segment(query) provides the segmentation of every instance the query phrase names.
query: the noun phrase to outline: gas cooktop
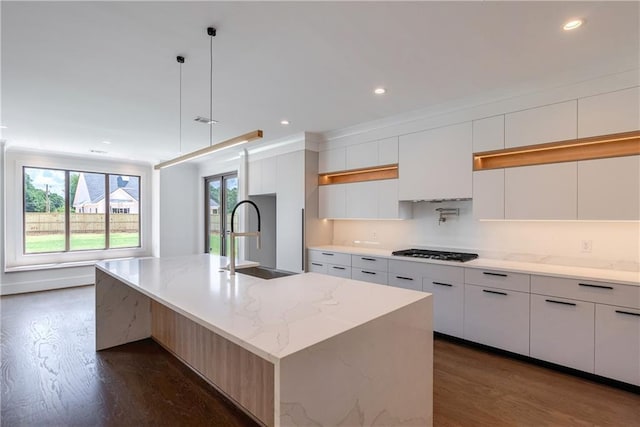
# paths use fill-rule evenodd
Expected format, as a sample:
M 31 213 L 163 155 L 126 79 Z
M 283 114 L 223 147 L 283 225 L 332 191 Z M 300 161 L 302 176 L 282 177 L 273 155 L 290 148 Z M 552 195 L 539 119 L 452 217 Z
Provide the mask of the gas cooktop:
M 429 250 L 417 249 L 407 249 L 405 250 L 400 250 L 392 252 L 392 255 L 426 259 L 442 260 L 446 261 L 465 262 L 478 258 L 478 254 L 453 252 Z

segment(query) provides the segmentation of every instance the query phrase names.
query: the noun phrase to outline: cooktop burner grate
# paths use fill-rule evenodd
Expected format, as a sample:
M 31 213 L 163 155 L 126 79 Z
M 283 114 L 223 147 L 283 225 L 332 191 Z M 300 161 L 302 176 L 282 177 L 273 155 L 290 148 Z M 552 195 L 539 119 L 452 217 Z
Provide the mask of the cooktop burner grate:
M 451 252 L 419 249 L 408 249 L 395 251 L 392 254 L 396 256 L 403 256 L 416 258 L 440 260 L 460 262 L 466 262 L 478 258 L 478 254 L 470 253 Z

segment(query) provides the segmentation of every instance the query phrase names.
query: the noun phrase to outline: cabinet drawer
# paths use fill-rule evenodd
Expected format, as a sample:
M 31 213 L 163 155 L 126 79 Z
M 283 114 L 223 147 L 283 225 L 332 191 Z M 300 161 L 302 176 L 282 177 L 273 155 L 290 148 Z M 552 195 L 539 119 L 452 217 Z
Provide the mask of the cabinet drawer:
M 530 288 L 530 275 L 526 274 L 492 270 L 466 268 L 464 272 L 465 278 L 465 283 L 482 286 L 486 286 L 523 292 L 529 292 Z
M 540 295 L 531 295 L 531 320 L 530 353 L 532 357 L 592 373 L 594 372 L 594 324 L 595 308 L 593 303 Z
M 326 274 L 339 277 L 346 278 L 351 278 L 351 267 L 345 266 L 328 264 Z
M 473 341 L 524 355 L 529 355 L 529 299 L 530 295 L 526 293 L 465 284 L 464 307 L 464 338 Z
M 569 279 L 546 276 L 537 276 L 535 275 L 531 277 L 531 293 L 548 295 L 619 306 L 635 308 L 640 308 L 640 287 L 615 284 L 586 280 Z
M 388 269 L 389 273 L 397 273 L 402 276 L 419 277 L 423 277 L 428 271 L 428 264 L 422 262 L 412 261 L 407 261 L 392 259 L 388 260 Z
M 313 250 L 309 250 L 309 260 L 313 262 L 332 264 L 346 266 L 351 266 L 351 255 L 349 254 L 327 251 Z
M 596 304 L 595 325 L 595 374 L 600 375 L 640 386 L 640 310 Z
M 436 281 L 444 282 L 449 283 L 464 283 L 464 269 L 460 267 L 447 266 L 443 265 L 427 264 L 424 272 L 422 277 L 427 277 Z
M 388 273 L 388 284 L 391 286 L 422 291 L 422 277 L 418 275 L 413 275 L 401 273 Z
M 371 269 L 378 271 L 388 271 L 388 260 L 385 258 L 368 256 L 366 255 L 352 255 L 351 259 L 351 263 L 352 267 L 356 267 L 360 268 Z
M 310 261 L 308 267 L 308 271 L 310 272 L 314 272 L 323 274 L 327 274 L 327 264 L 314 261 Z
M 386 285 L 388 284 L 387 272 L 376 271 L 371 269 L 353 268 L 351 274 L 351 279 Z
M 464 285 L 461 283 L 447 283 L 435 281 L 429 278 L 423 278 L 423 291 L 433 294 L 433 327 L 435 331 L 462 338 L 463 334 L 464 292 Z

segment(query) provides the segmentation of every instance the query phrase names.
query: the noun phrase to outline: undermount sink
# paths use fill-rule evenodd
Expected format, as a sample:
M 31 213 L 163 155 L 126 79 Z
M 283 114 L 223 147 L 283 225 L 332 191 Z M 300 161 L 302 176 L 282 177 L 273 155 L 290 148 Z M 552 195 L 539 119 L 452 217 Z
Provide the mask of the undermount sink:
M 270 279 L 288 276 L 296 274 L 291 272 L 269 268 L 261 266 L 254 266 L 256 267 L 239 268 L 236 270 L 236 274 L 243 274 L 252 276 L 267 280 Z

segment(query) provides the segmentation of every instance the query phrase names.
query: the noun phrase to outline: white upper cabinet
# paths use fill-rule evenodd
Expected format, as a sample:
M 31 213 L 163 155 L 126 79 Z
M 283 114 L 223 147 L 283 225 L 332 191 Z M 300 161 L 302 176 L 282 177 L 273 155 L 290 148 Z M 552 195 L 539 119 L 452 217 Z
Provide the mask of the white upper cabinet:
M 587 220 L 640 220 L 640 156 L 620 157 L 582 161 L 578 162 L 578 219 Z
M 262 161 L 260 160 L 249 161 L 248 170 L 248 195 L 254 195 L 263 194 L 262 191 Z
M 426 200 L 460 198 L 472 198 L 472 125 L 470 121 L 464 123 L 401 136 L 399 142 L 399 200 Z
M 507 114 L 505 118 L 505 148 L 524 146 L 573 139 L 577 138 L 577 101 L 573 100 Z
M 332 185 L 318 186 L 319 196 L 319 218 L 346 218 L 346 188 L 347 184 L 336 184 Z
M 248 189 L 249 195 L 274 194 L 277 190 L 276 182 L 277 180 L 277 156 L 266 158 L 249 162 L 248 175 Z
M 319 152 L 318 169 L 320 174 L 322 173 L 346 170 L 346 148 L 338 148 L 336 149 L 328 150 Z
M 530 166 L 509 168 L 505 170 L 505 219 L 550 219 L 573 220 L 577 219 L 577 162 L 562 163 Z
M 504 133 L 504 115 L 500 115 L 472 121 L 473 123 L 473 153 L 488 151 L 499 150 L 505 148 Z
M 578 137 L 585 137 L 631 131 L 640 129 L 640 87 L 633 88 L 582 98 L 578 100 Z
M 346 170 L 358 169 L 383 165 L 394 164 L 398 162 L 398 136 L 386 139 L 349 146 L 346 149 Z
M 505 169 L 490 170 L 478 171 L 473 172 L 473 215 L 475 219 L 504 219 L 505 215 Z
M 361 182 L 346 184 L 346 218 L 358 218 L 369 219 L 378 218 L 378 193 L 377 189 L 378 183 L 377 181 L 370 181 L 366 182 Z

